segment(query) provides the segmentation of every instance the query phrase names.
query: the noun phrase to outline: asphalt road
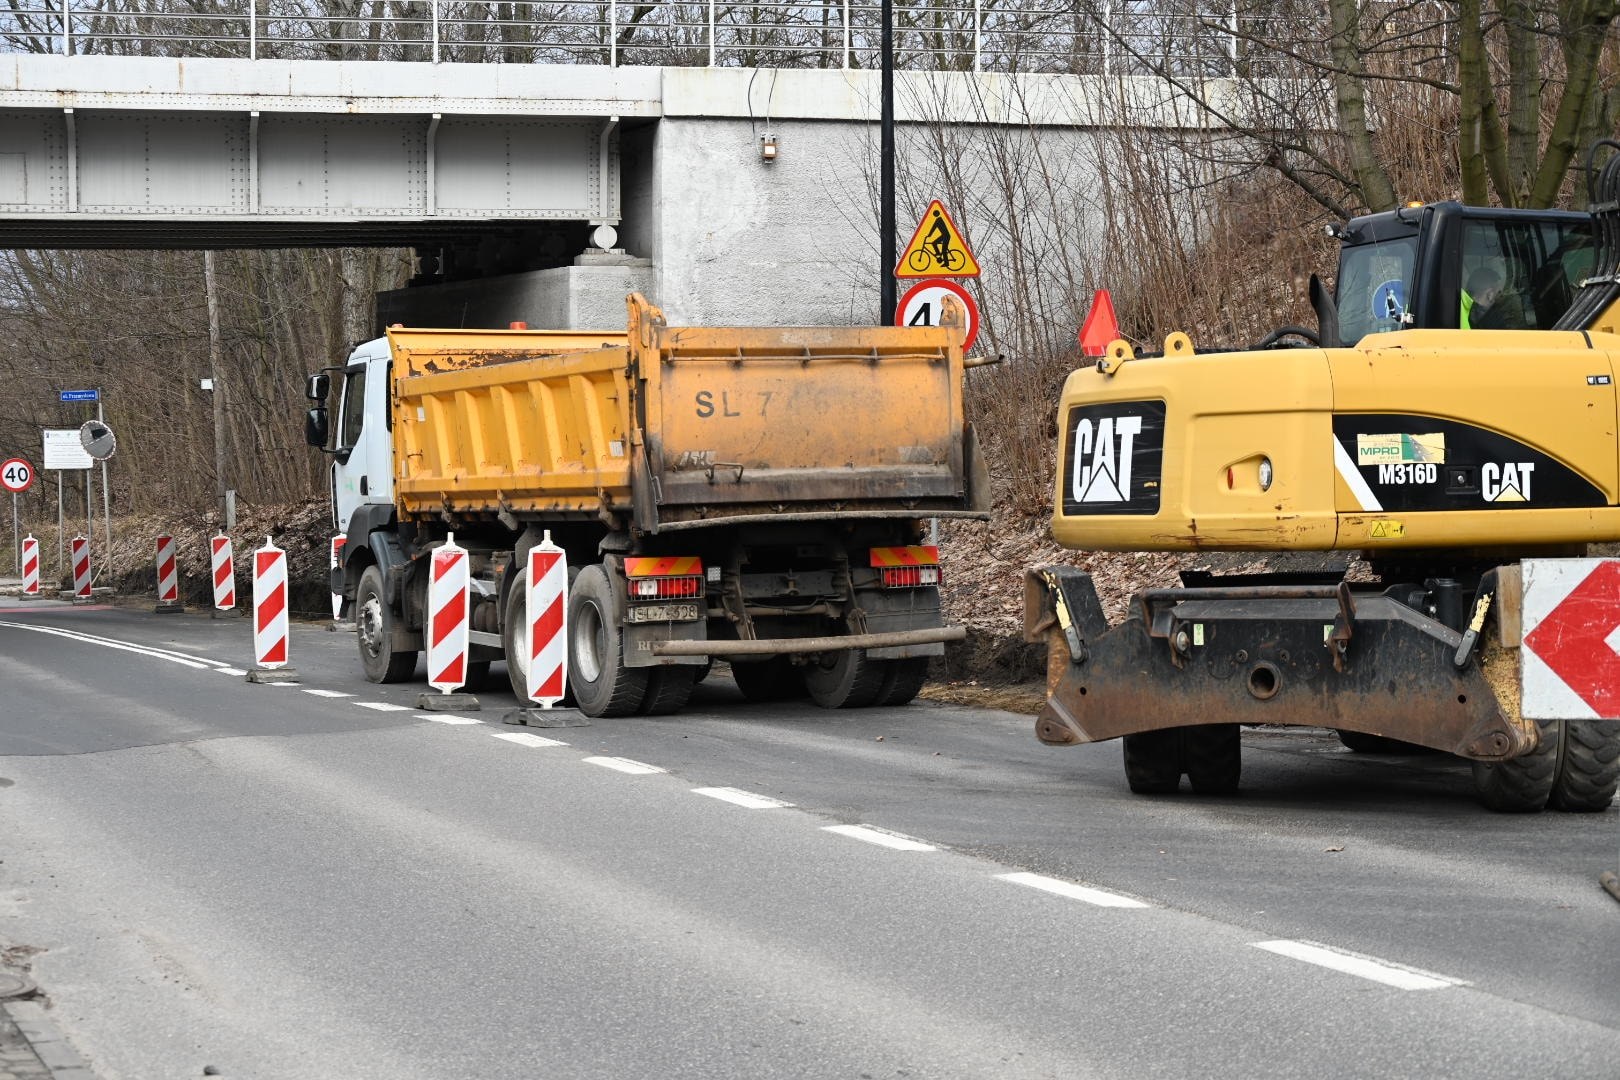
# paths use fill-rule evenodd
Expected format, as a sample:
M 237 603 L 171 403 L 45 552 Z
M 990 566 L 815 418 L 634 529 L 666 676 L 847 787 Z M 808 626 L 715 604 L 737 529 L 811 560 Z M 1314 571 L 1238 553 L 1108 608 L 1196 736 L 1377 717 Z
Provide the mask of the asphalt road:
M 295 686 L 247 685 L 247 622 L 0 602 L 0 945 L 28 947 L 55 1020 L 105 1080 L 202 1076 L 378 1080 L 483 1078 L 1288 1077 L 1613 1078 L 1620 1074 L 1620 908 L 1595 882 L 1620 859 L 1620 813 L 1502 817 L 1475 806 L 1465 766 L 1440 756 L 1373 758 L 1344 752 L 1330 733 L 1246 732 L 1243 795 L 1144 799 L 1126 793 L 1116 744 L 1057 750 L 1035 743 L 1030 718 L 956 707 L 826 712 L 808 705 L 748 706 L 723 677 L 705 683 L 682 715 L 525 730 L 500 723 L 511 695 L 485 690 L 483 713 L 430 719 L 412 706 L 423 687 L 364 684 L 350 636 L 294 626 Z

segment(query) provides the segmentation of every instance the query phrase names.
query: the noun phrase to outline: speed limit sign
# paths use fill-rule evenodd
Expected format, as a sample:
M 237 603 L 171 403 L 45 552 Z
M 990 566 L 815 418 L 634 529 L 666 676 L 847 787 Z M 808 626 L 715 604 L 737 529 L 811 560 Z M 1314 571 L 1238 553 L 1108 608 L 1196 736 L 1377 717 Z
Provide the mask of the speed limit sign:
M 24 459 L 13 457 L 0 463 L 0 487 L 13 494 L 25 492 L 30 488 L 34 480 L 34 471 L 29 462 Z

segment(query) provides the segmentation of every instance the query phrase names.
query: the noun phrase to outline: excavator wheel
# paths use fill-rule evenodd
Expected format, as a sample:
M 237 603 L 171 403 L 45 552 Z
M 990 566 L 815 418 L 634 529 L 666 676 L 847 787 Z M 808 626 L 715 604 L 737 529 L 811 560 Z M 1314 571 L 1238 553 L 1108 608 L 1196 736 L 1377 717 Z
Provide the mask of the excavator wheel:
M 1178 791 L 1182 770 L 1182 729 L 1166 729 L 1127 735 L 1122 738 L 1124 766 L 1129 789 L 1136 794 L 1170 794 Z
M 1620 725 L 1610 721 L 1583 719 L 1569 719 L 1561 722 L 1563 730 L 1549 804 L 1556 809 L 1573 812 L 1601 812 L 1610 805 L 1620 784 Z
M 1238 790 L 1241 767 L 1241 746 L 1240 729 L 1237 724 L 1196 725 L 1182 729 L 1182 761 L 1193 791 L 1201 795 L 1230 795 Z
M 1472 763 L 1472 770 L 1478 797 L 1482 804 L 1493 811 L 1508 813 L 1535 813 L 1545 808 L 1552 794 L 1557 770 L 1562 720 L 1537 721 L 1540 738 L 1537 748 L 1529 753 L 1505 761 Z

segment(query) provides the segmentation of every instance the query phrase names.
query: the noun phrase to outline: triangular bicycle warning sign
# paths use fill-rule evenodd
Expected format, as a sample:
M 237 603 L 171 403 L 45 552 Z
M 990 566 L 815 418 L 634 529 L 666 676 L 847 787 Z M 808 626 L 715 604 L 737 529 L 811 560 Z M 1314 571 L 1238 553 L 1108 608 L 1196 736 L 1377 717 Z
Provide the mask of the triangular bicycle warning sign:
M 980 268 L 961 233 L 940 201 L 936 199 L 930 203 L 910 241 L 902 253 L 894 271 L 897 278 L 958 277 L 978 277 Z

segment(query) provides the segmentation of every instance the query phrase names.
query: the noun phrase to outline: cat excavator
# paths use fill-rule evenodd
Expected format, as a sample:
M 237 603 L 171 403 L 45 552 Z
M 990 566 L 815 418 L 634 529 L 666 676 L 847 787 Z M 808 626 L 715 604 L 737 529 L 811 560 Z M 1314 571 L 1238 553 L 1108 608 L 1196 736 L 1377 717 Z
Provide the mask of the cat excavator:
M 1127 785 L 1143 795 L 1178 791 L 1184 775 L 1195 793 L 1235 792 L 1241 775 L 1240 725 L 1330 727 L 1352 751 L 1431 749 L 1470 760 L 1479 801 L 1497 812 L 1599 811 L 1611 804 L 1620 777 L 1620 561 L 1587 558 L 1588 544 L 1620 541 L 1620 402 L 1620 156 L 1594 172 L 1587 157 L 1591 214 L 1487 210 L 1442 203 L 1354 219 L 1341 231 L 1341 265 L 1333 294 L 1312 281 L 1318 329 L 1287 327 L 1248 350 L 1198 352 L 1184 333 L 1170 334 L 1159 354 L 1139 355 L 1121 338 L 1065 380 L 1051 533 L 1066 548 L 1096 551 L 1360 552 L 1360 569 L 1227 575 L 1184 570 L 1180 587 L 1142 589 L 1112 626 L 1086 571 L 1059 565 L 1031 568 L 1025 580 L 1025 637 L 1048 648 L 1048 697 L 1035 722 L 1042 743 L 1065 745 L 1121 738 Z

